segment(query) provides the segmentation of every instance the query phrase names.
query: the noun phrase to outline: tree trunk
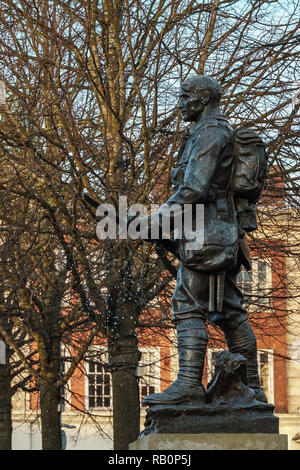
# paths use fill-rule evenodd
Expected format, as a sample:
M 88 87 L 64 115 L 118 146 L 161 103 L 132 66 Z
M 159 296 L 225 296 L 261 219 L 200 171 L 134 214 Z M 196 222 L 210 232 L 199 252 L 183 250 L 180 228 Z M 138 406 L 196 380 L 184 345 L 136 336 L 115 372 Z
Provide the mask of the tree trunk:
M 138 349 L 138 343 L 134 328 L 134 323 L 133 316 L 127 315 L 121 319 L 119 331 L 119 337 L 114 336 L 108 343 L 109 348 L 110 364 L 112 375 L 113 397 L 113 418 L 114 450 L 128 450 L 129 444 L 137 439 L 140 432 L 140 408 L 138 384 L 138 380 L 136 374 L 136 369 L 140 356 Z
M 40 382 L 40 407 L 41 413 L 42 435 L 42 450 L 61 450 L 62 446 L 61 435 L 60 410 L 60 393 L 59 389 L 55 384 L 56 380 L 43 378 Z
M 11 387 L 10 366 L 7 364 L 1 364 L 0 367 L 0 450 L 12 450 L 12 424 L 11 411 L 12 407 L 11 400 Z
M 128 450 L 129 444 L 135 441 L 138 437 L 140 430 L 140 416 L 139 397 L 137 379 L 134 369 L 124 369 L 115 370 L 112 374 L 113 396 L 113 421 L 114 443 L 114 450 Z

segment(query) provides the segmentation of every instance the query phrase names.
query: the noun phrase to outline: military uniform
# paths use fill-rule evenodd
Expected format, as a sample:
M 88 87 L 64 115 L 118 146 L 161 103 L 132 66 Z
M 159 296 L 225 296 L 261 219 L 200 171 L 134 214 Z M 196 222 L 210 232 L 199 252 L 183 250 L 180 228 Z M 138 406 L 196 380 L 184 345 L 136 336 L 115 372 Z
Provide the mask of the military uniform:
M 201 120 L 189 128 L 184 136 L 178 155 L 176 168 L 172 172 L 172 184 L 174 188 L 174 194 L 168 199 L 167 204 L 204 204 L 204 218 L 214 221 L 220 218 L 231 219 L 233 224 L 237 224 L 230 196 L 230 189 L 228 184 L 232 173 L 233 159 L 233 154 L 231 142 L 232 128 L 228 121 L 222 114 L 218 114 L 214 118 Z M 187 319 L 196 316 L 201 316 L 205 321 L 209 310 L 209 273 L 197 270 L 197 259 L 186 262 L 185 239 L 179 241 L 178 252 L 182 262 L 179 268 L 176 287 L 172 301 L 173 305 L 173 320 Z M 249 268 L 249 259 L 246 255 L 245 243 L 241 238 L 238 242 L 236 265 L 226 272 L 225 277 L 224 293 L 222 315 L 219 316 L 221 324 L 228 324 L 228 327 L 234 327 L 246 320 L 247 314 L 242 305 L 243 297 L 235 281 L 236 274 L 241 264 Z
M 217 229 L 208 233 L 206 242 L 214 247 L 215 239 L 222 239 L 220 220 L 233 232 L 238 234 L 236 244 L 233 244 L 235 252 L 225 250 L 227 234 L 224 239 L 224 245 L 218 253 L 207 257 L 206 265 L 203 261 L 201 250 L 194 252 L 186 249 L 187 239 L 178 240 L 177 255 L 181 262 L 178 271 L 176 288 L 172 300 L 173 319 L 177 329 L 179 360 L 179 370 L 177 380 L 161 394 L 152 394 L 144 400 L 145 404 L 161 404 L 174 403 L 194 398 L 205 400 L 205 392 L 201 382 L 207 343 L 206 319 L 222 327 L 229 351 L 242 353 L 247 360 L 249 386 L 257 390 L 257 399 L 266 400 L 260 387 L 257 366 L 257 357 L 256 340 L 247 320 L 247 313 L 243 306 L 243 296 L 236 283 L 236 276 L 242 264 L 250 269 L 250 261 L 236 217 L 233 194 L 230 190 L 230 180 L 233 168 L 232 128 L 225 116 L 217 112 L 213 117 L 201 119 L 189 128 L 183 137 L 177 160 L 177 166 L 172 171 L 172 183 L 175 193 L 167 200 L 166 205 L 204 204 L 204 221 Z M 211 280 L 217 275 L 213 266 L 217 266 L 218 275 L 222 275 L 223 289 L 221 307 L 217 313 L 210 308 L 211 292 Z M 230 259 L 229 265 L 226 258 Z

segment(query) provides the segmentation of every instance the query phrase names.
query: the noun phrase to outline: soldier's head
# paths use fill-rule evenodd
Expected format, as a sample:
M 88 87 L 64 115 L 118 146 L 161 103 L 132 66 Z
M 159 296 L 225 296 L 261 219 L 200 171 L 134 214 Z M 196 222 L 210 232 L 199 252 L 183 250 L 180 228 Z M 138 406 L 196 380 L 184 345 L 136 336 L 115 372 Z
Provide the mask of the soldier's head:
M 205 108 L 209 105 L 218 105 L 222 96 L 222 92 L 221 85 L 214 78 L 204 75 L 193 75 L 183 82 L 181 84 L 178 106 L 185 121 L 192 122 L 197 121 L 201 116 Z

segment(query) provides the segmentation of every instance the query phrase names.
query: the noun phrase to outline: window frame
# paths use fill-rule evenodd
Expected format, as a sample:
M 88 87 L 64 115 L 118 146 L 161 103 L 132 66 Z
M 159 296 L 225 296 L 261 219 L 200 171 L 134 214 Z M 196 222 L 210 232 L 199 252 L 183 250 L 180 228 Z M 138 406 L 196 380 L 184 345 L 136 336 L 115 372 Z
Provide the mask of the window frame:
M 252 278 L 251 281 L 251 293 L 249 294 L 245 292 L 243 284 L 244 284 L 244 279 L 243 281 L 239 281 L 237 276 L 237 284 L 243 294 L 244 298 L 244 303 L 247 304 L 247 309 L 251 312 L 258 309 L 262 309 L 264 311 L 269 311 L 272 307 L 272 263 L 271 258 L 267 257 L 261 258 L 253 258 L 251 263 L 252 267 L 251 271 L 247 271 L 246 269 L 242 267 L 240 273 L 245 271 L 245 272 L 250 274 Z M 261 282 L 259 279 L 259 262 L 263 263 L 266 268 L 266 274 L 265 279 L 261 287 Z M 259 292 L 260 290 L 264 291 L 268 294 L 264 300 L 263 296 L 260 300 L 259 298 Z M 251 299 L 249 301 L 247 297 Z
M 71 411 L 72 409 L 71 403 L 72 391 L 72 385 L 71 381 L 72 375 L 68 380 L 61 388 L 61 394 L 60 392 L 61 399 L 60 404 L 61 402 L 61 408 L 62 412 Z M 65 360 L 63 360 L 63 357 L 68 357 L 72 358 L 71 353 L 69 349 L 65 344 L 61 343 L 61 371 L 63 376 L 68 370 L 68 364 L 70 368 L 72 364 L 72 360 L 69 362 Z
M 98 406 L 90 407 L 89 404 L 89 376 L 88 378 L 89 372 L 89 363 L 93 361 L 86 358 L 84 362 L 84 402 L 85 410 L 93 412 L 101 411 L 103 413 L 111 413 L 113 408 L 113 397 L 112 380 L 111 373 L 107 372 L 109 376 L 109 386 L 110 392 L 109 396 L 110 400 L 110 406 Z M 99 346 L 92 346 L 94 347 L 88 351 L 92 353 L 97 354 L 97 358 L 103 356 L 102 362 L 102 366 L 104 369 L 104 364 L 108 362 L 108 353 L 106 348 Z
M 214 370 L 213 362 L 212 361 L 213 353 L 218 353 L 224 351 L 224 348 L 207 348 L 206 359 L 207 378 L 207 384 L 210 382 L 213 376 Z
M 259 348 L 257 351 L 258 370 L 260 379 L 261 381 L 261 371 L 260 366 L 261 362 L 260 357 L 260 353 L 267 353 L 268 359 L 269 368 L 268 387 L 269 399 L 269 403 L 274 403 L 274 351 L 273 349 L 269 349 Z
M 154 372 L 152 377 L 151 375 L 151 384 L 147 385 L 147 387 L 154 386 L 154 393 L 160 393 L 161 389 L 161 370 L 160 366 L 161 360 L 161 352 L 160 347 L 150 346 L 145 346 L 138 348 L 142 355 L 141 359 L 139 362 L 139 369 L 148 368 L 154 367 Z M 141 409 L 145 409 L 142 405 L 142 400 L 144 397 L 142 394 L 142 383 L 144 374 L 139 377 L 139 397 L 140 401 Z M 143 354 L 153 354 L 153 360 L 149 358 L 147 362 L 143 361 Z M 145 374 L 146 377 L 150 377 L 149 376 Z M 153 380 L 153 385 L 152 383 Z

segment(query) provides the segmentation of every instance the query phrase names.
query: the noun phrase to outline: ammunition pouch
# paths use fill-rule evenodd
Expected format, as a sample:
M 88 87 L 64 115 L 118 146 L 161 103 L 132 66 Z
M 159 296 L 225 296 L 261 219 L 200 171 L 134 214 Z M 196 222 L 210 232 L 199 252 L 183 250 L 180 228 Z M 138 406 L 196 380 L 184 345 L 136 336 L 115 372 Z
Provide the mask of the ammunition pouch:
M 236 197 L 235 200 L 235 205 L 237 213 L 237 217 L 239 225 L 245 232 L 249 232 L 253 231 L 257 229 L 256 213 L 256 209 L 254 204 L 249 202 L 246 198 Z

